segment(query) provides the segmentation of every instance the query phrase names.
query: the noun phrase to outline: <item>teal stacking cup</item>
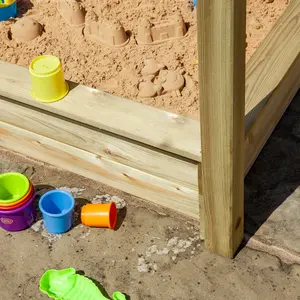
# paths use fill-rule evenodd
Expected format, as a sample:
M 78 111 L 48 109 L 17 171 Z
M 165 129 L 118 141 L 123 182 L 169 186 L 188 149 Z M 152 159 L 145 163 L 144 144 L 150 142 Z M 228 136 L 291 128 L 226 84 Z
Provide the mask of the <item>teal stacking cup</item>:
M 69 193 L 65 191 L 59 190 L 54 190 L 46 193 L 40 198 L 39 203 L 39 208 L 42 213 L 43 218 L 45 227 L 49 233 L 57 234 L 61 234 L 68 231 L 72 227 L 73 219 L 73 214 L 74 206 L 75 202 L 73 196 Z

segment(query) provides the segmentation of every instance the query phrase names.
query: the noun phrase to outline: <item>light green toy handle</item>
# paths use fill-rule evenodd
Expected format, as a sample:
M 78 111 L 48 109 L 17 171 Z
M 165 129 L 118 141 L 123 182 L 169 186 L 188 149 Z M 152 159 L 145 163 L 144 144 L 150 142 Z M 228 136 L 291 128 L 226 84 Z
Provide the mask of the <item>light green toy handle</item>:
M 115 292 L 112 297 L 113 299 L 114 300 L 126 300 L 126 296 L 123 294 L 119 292 Z
M 45 294 L 52 299 L 61 300 L 110 300 L 103 296 L 103 295 L 97 287 L 93 282 L 93 281 L 81 275 L 76 274 L 76 270 L 72 268 L 61 270 L 49 270 L 45 272 L 40 281 L 40 291 Z M 126 300 L 125 295 L 119 292 L 115 292 L 113 295 L 113 300 Z

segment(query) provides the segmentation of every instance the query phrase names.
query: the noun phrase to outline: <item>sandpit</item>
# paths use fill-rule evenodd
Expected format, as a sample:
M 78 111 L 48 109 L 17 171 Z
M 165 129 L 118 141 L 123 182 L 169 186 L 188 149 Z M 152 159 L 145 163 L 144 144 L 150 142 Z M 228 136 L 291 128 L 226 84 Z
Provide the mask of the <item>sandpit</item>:
M 43 26 L 43 33 L 31 41 L 22 41 L 14 39 L 11 33 L 11 27 L 17 20 L 11 20 L 0 23 L 0 59 L 16 64 L 28 67 L 30 61 L 38 55 L 49 54 L 58 56 L 63 63 L 66 78 L 75 82 L 92 87 L 101 89 L 113 94 L 196 119 L 198 118 L 198 93 L 197 86 L 198 68 L 196 64 L 197 54 L 196 29 L 196 14 L 192 7 L 191 2 L 180 0 L 130 0 L 126 1 L 114 0 L 83 0 L 82 4 L 85 10 L 86 18 L 90 18 L 95 15 L 105 21 L 106 27 L 114 28 L 117 34 L 122 33 L 121 37 L 103 35 L 101 39 L 95 40 L 84 34 L 81 16 L 71 19 L 68 15 L 65 19 L 58 11 L 55 0 L 18 0 L 19 11 L 18 19 L 28 15 Z M 247 51 L 246 55 L 248 60 L 287 6 L 291 0 L 247 0 Z M 187 26 L 187 33 L 182 32 L 174 34 L 174 39 L 152 43 L 138 43 L 136 38 L 141 22 L 146 19 L 152 24 L 163 24 L 168 20 L 176 20 L 180 14 Z M 150 74 L 146 78 L 142 71 L 149 60 L 155 60 L 158 65 L 164 65 L 164 70 L 170 70 L 174 79 L 184 75 L 185 86 L 172 92 L 163 92 L 157 85 L 163 86 L 164 82 L 154 82 L 162 75 Z M 147 87 L 147 97 L 140 90 L 140 84 Z M 151 81 L 154 85 L 155 93 L 149 93 Z

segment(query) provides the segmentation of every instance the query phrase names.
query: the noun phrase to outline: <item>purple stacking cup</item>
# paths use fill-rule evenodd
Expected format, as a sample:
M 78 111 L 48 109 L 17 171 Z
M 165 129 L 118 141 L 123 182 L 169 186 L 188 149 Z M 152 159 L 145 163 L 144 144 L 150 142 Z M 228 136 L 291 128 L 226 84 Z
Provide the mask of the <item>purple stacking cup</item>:
M 31 226 L 36 216 L 36 210 L 34 205 L 35 193 L 35 191 L 29 201 L 22 206 L 18 208 L 11 210 L 0 210 L 0 226 L 4 229 L 8 231 L 20 231 L 25 229 Z

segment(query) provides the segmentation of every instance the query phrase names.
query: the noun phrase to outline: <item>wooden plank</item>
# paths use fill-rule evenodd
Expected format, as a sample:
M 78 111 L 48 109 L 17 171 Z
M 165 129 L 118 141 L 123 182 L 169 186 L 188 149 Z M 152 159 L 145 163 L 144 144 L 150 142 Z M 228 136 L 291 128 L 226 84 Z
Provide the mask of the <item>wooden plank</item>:
M 292 0 L 290 4 L 277 22 L 250 59 L 247 65 L 246 78 L 246 116 L 245 127 L 247 132 L 256 119 L 269 97 L 284 77 L 287 72 L 290 68 L 300 52 L 300 0 Z
M 198 193 L 188 188 L 157 177 L 88 152 L 45 137 L 36 134 L 8 124 L 0 122 L 0 145 L 5 148 L 12 150 L 70 171 L 98 181 L 152 202 L 172 209 L 190 216 L 194 218 L 198 218 L 199 211 L 198 206 Z
M 200 146 L 199 138 L 196 140 L 193 138 L 199 135 L 199 122 L 184 117 L 135 102 L 108 94 L 102 91 L 87 87 L 70 83 L 71 91 L 63 100 L 55 103 L 47 104 L 43 104 L 33 100 L 30 94 L 30 90 L 31 84 L 28 69 L 0 61 L 0 95 L 56 114 L 62 116 L 117 134 L 178 155 L 194 160 L 199 160 Z
M 190 188 L 196 191 L 198 187 L 197 178 L 197 162 L 188 161 L 169 153 L 163 152 L 154 148 L 146 147 L 125 138 L 121 139 L 116 136 L 108 134 L 95 128 L 88 127 L 40 110 L 28 106 L 20 105 L 18 103 L 0 96 L 0 121 L 19 127 L 32 132 L 92 153 L 97 155 L 139 170 L 164 179 Z
M 273 92 L 267 103 L 264 107 L 253 125 L 247 133 L 245 143 L 246 143 L 245 166 L 246 166 L 245 175 L 247 174 L 266 142 L 288 106 L 296 94 L 300 87 L 300 56 L 299 54 L 294 63 L 284 78 Z
M 198 42 L 199 64 L 200 106 L 202 160 L 202 174 L 204 210 L 205 244 L 209 250 L 228 257 L 233 257 L 243 238 L 244 222 L 244 127 L 245 105 L 245 42 L 246 0 L 202 0 L 197 3 L 198 15 Z

